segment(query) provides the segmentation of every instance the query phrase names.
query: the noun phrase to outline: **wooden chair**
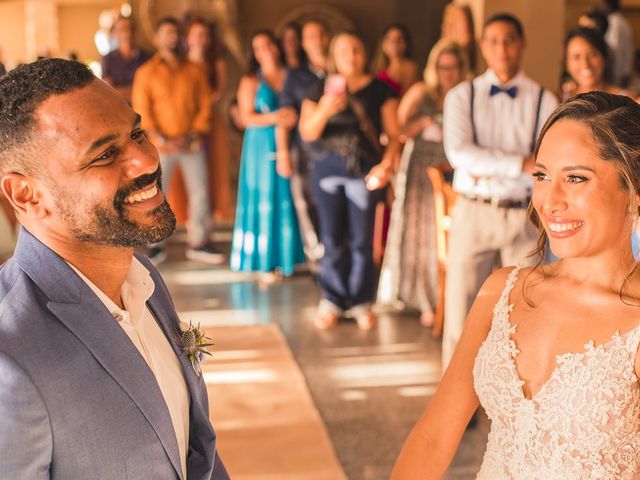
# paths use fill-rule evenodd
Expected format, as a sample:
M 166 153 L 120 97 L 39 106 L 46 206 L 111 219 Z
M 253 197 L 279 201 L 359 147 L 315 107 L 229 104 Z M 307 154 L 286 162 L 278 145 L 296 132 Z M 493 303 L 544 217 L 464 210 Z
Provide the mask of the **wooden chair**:
M 434 316 L 434 326 L 432 332 L 433 337 L 440 337 L 443 331 L 444 315 L 445 288 L 448 234 L 451 222 L 450 213 L 455 202 L 456 194 L 453 190 L 450 184 L 445 181 L 442 171 L 434 167 L 427 167 L 426 173 L 433 186 L 435 215 L 436 223 L 436 238 L 438 265 L 438 287 L 437 304 Z
M 374 226 L 372 252 L 374 263 L 377 269 L 381 268 L 384 256 L 388 231 L 389 230 L 391 206 L 393 202 L 392 197 L 392 189 L 388 187 L 385 200 L 378 203 L 375 209 Z

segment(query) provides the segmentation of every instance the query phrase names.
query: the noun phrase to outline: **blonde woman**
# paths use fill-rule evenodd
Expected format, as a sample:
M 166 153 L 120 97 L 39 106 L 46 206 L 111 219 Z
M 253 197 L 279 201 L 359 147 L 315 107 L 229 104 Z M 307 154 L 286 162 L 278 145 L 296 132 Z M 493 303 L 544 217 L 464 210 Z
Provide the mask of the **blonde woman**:
M 427 166 L 436 166 L 446 171 L 450 170 L 442 144 L 442 110 L 444 98 L 450 89 L 466 78 L 469 70 L 466 53 L 456 42 L 441 39 L 431 50 L 424 73 L 424 81 L 414 84 L 403 97 L 398 108 L 398 119 L 402 135 L 406 140 L 396 180 L 390 230 L 378 290 L 377 303 L 418 310 L 421 314 L 421 323 L 426 326 L 432 326 L 436 299 L 438 275 L 433 188 L 425 172 Z

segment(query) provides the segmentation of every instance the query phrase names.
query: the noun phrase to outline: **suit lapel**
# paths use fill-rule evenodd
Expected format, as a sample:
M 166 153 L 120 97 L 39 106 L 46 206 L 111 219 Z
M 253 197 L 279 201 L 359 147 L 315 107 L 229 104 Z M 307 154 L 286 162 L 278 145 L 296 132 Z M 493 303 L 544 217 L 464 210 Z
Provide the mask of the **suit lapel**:
M 86 347 L 105 370 L 123 389 L 140 410 L 156 433 L 178 476 L 181 477 L 181 470 L 178 445 L 168 409 L 154 375 L 132 342 L 108 310 L 80 277 L 56 254 L 23 229 L 20 236 L 14 257 L 24 271 L 43 291 L 49 297 L 48 308 Z
M 178 357 L 190 395 L 190 429 L 188 467 L 190 472 L 192 468 L 207 471 L 213 467 L 215 448 L 215 434 L 209 421 L 208 400 L 203 377 L 196 375 L 187 357 L 181 351 L 179 327 L 179 319 L 171 301 L 168 291 L 162 280 L 154 269 L 148 265 L 146 259 L 139 258 L 150 271 L 155 285 L 155 291 L 147 303 L 149 307 L 165 334 L 172 348 Z M 198 455 L 194 454 L 193 450 L 197 451 Z
M 167 305 L 158 294 L 159 284 L 156 280 L 156 291 L 147 302 L 153 314 L 164 332 L 180 362 L 185 380 L 189 390 L 191 401 L 191 413 L 198 422 L 203 418 L 208 422 L 207 401 L 203 397 L 203 383 L 203 379 L 195 374 L 193 368 L 186 355 L 183 354 L 181 350 L 179 332 L 179 320 L 172 305 Z M 192 421 L 191 430 L 194 426 Z

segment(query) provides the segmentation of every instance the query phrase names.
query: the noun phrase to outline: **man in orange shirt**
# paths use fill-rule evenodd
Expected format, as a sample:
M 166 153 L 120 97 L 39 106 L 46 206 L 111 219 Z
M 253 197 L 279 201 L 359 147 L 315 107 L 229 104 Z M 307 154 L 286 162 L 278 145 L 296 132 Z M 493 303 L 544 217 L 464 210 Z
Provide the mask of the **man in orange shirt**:
M 188 216 L 187 231 L 188 239 L 187 258 L 217 264 L 224 262 L 224 257 L 215 247 L 210 239 L 206 161 L 203 146 L 203 140 L 209 129 L 211 93 L 205 72 L 201 67 L 182 58 L 180 54 L 178 21 L 172 17 L 165 17 L 159 21 L 156 28 L 155 41 L 158 51 L 150 60 L 137 70 L 134 80 L 132 94 L 132 106 L 142 116 L 142 124 L 160 153 L 163 185 L 168 186 L 174 166 L 178 163 L 182 170 L 188 194 Z M 157 265 L 167 258 L 163 245 L 153 245 L 147 255 Z

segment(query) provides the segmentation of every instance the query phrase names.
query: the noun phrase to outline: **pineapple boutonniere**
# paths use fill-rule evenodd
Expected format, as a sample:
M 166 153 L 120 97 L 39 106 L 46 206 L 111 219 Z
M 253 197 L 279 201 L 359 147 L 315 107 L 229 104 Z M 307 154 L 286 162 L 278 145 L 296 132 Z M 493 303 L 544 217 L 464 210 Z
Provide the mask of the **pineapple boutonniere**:
M 182 349 L 182 353 L 186 355 L 193 369 L 197 376 L 200 376 L 201 372 L 200 364 L 203 358 L 203 354 L 212 355 L 206 348 L 213 345 L 210 341 L 211 339 L 205 336 L 200 330 L 200 323 L 196 327 L 189 321 L 189 325 L 181 324 L 180 344 Z

